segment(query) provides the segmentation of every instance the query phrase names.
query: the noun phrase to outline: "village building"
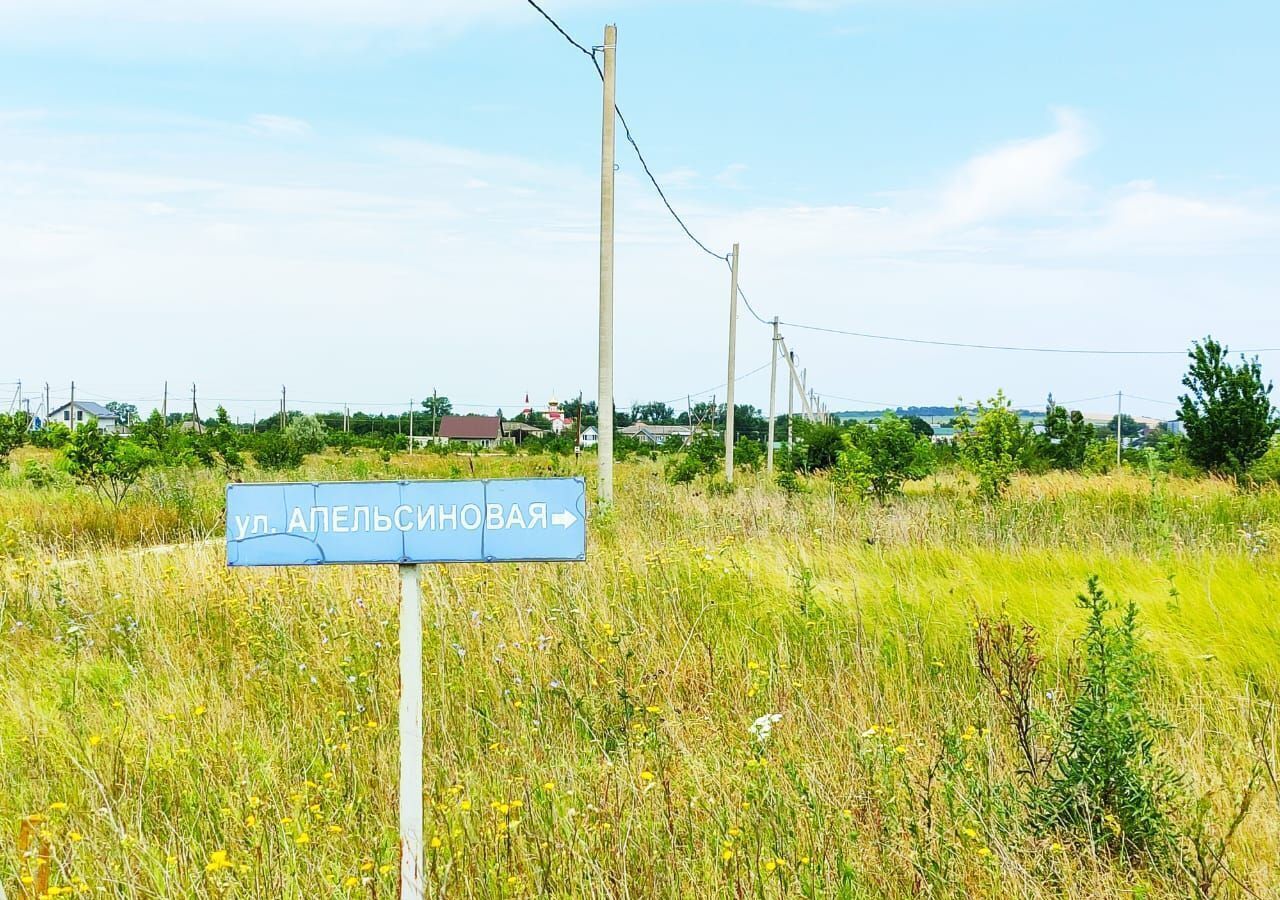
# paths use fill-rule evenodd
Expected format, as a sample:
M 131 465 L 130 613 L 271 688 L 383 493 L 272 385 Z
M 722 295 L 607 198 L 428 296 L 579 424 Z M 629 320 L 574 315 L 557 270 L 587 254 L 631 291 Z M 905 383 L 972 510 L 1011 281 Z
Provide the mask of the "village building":
M 504 438 L 502 418 L 495 416 L 481 416 L 473 415 L 465 416 L 447 415 L 440 418 L 437 441 L 441 443 L 460 443 L 485 448 L 495 447 Z
M 618 429 L 618 434 L 633 437 L 643 443 L 659 446 L 665 443 L 672 438 L 677 438 L 683 443 L 688 443 L 694 431 L 687 425 L 664 425 L 650 424 L 638 421 L 631 425 Z
M 90 421 L 95 421 L 99 430 L 109 433 L 120 433 L 126 431 L 125 423 L 121 422 L 115 413 L 98 403 L 77 400 L 73 403 L 67 403 L 53 410 L 47 418 L 46 423 L 59 423 L 72 430 Z

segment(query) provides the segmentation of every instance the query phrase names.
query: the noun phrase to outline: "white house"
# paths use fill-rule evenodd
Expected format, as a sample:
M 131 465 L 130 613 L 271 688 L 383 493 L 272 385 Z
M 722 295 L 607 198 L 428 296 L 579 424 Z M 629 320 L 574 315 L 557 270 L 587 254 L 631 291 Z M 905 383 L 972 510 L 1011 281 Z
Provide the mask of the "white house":
M 119 421 L 115 413 L 100 404 L 89 401 L 76 401 L 54 409 L 47 418 L 46 423 L 60 423 L 68 428 L 73 429 L 91 420 L 96 420 L 98 429 L 110 433 L 118 433 L 126 430 L 126 424 Z
M 582 429 L 580 436 L 580 440 L 581 444 L 584 448 L 597 446 L 599 435 L 596 426 L 592 425 Z
M 673 437 L 678 438 L 683 443 L 688 443 L 692 435 L 692 429 L 686 425 L 660 425 L 637 422 L 631 425 L 618 429 L 619 434 L 634 437 L 641 442 L 653 445 L 661 445 Z

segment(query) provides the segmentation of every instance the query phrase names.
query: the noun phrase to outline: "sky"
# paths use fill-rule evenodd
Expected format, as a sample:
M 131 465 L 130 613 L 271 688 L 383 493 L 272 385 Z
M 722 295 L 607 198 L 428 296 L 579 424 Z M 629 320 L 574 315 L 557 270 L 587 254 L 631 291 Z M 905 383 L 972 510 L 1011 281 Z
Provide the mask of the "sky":
M 437 390 L 464 412 L 518 411 L 527 392 L 533 401 L 596 394 L 601 93 L 594 67 L 523 0 L 111 0 L 0 0 L 0 411 L 20 381 L 35 410 L 47 381 L 56 406 L 75 380 L 79 398 L 157 406 L 167 380 L 172 399 L 196 392 L 205 415 L 220 401 L 237 417 L 268 414 L 286 384 L 292 408 L 394 410 Z M 950 404 L 1005 392 L 1018 406 L 1041 407 L 1048 392 L 1087 411 L 1112 409 L 1121 390 L 1128 413 L 1171 418 L 1189 343 L 1209 333 L 1239 351 L 1280 347 L 1280 120 L 1278 116 L 1280 4 L 1229 0 L 1214 4 L 1077 0 L 781 0 L 754 2 L 548 0 L 543 6 L 583 45 L 601 44 L 605 22 L 618 24 L 618 103 L 657 178 L 693 233 L 718 254 L 741 244 L 741 288 L 760 318 L 781 317 L 783 338 L 831 409 Z M 616 401 L 724 399 L 729 307 L 728 267 L 695 247 L 670 217 L 619 130 L 617 149 Z M 771 329 L 739 306 L 737 401 L 768 406 Z M 1011 346 L 1166 352 L 1135 356 L 1003 352 L 867 339 L 804 326 L 924 340 Z M 1280 351 L 1261 353 L 1265 375 L 1280 375 Z

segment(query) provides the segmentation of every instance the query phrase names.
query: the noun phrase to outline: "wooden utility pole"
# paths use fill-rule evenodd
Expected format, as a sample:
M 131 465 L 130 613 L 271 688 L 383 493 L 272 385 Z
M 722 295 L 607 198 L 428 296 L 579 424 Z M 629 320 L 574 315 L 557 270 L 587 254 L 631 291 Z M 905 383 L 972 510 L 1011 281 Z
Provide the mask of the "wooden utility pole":
M 736 329 L 739 259 L 739 244 L 734 242 L 731 259 L 731 292 L 729 310 L 728 365 L 726 393 L 725 456 L 725 475 L 727 483 L 732 483 L 734 468 L 734 391 L 736 352 Z
M 69 406 L 71 429 L 74 430 L 77 426 L 77 422 L 75 400 L 75 383 L 73 380 L 70 385 L 70 408 Z
M 432 423 L 432 435 L 433 439 L 438 440 L 438 391 L 433 387 Z
M 414 401 L 410 397 L 409 406 L 409 441 L 408 439 L 409 454 L 412 455 L 414 447 Z
M 286 387 L 282 384 L 282 392 L 280 412 L 280 429 L 282 434 L 287 425 L 287 398 Z
M 602 129 L 599 282 L 598 447 L 598 500 L 603 506 L 613 502 L 613 466 L 614 384 L 613 362 L 614 274 L 615 88 L 616 25 L 607 25 L 604 32 L 603 57 L 603 114 Z
M 45 382 L 45 403 L 44 416 L 46 425 L 50 423 L 52 410 L 50 404 L 51 400 L 50 395 L 50 388 L 49 383 Z
M 168 427 L 167 412 L 167 400 L 168 392 L 167 379 L 164 383 L 162 406 L 162 416 L 165 426 Z
M 192 429 L 193 434 L 199 429 L 196 395 L 197 397 L 197 391 L 196 384 L 193 382 L 191 391 L 192 401 L 192 411 L 191 415 Z
M 767 435 L 767 472 L 772 473 L 774 465 L 774 459 L 776 384 L 776 376 L 780 337 L 779 330 L 779 319 L 775 316 L 773 320 L 773 334 L 771 342 L 771 358 L 770 369 L 771 373 L 768 428 Z

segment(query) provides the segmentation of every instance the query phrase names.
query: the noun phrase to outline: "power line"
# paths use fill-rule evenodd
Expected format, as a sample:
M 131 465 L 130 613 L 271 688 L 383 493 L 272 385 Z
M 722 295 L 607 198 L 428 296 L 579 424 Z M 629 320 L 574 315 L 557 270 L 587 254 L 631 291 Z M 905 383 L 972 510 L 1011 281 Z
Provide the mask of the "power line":
M 1085 355 L 1176 355 L 1181 356 L 1187 353 L 1186 349 L 1172 350 L 1148 350 L 1065 348 L 989 344 L 936 340 L 876 334 L 780 320 L 780 324 L 799 329 L 883 341 L 954 348 L 1001 351 Z M 1254 348 L 1237 351 L 1243 353 L 1279 352 L 1280 348 Z
M 674 208 L 661 185 L 652 171 L 642 151 L 632 133 L 628 123 L 619 106 L 615 102 L 614 111 L 623 127 L 625 138 L 631 146 L 647 177 L 670 214 L 691 241 L 705 253 L 715 258 L 729 262 L 729 254 L 716 253 L 695 235 Z M 591 60 L 599 76 L 603 80 L 603 72 L 593 50 L 589 50 L 571 36 L 534 0 L 525 0 L 574 47 L 588 56 Z
M 703 396 L 719 390 L 727 386 L 727 381 L 699 392 L 685 393 L 673 398 L 659 402 L 669 404 L 688 397 L 699 396 Z M 739 382 L 770 367 L 771 363 L 768 362 L 756 368 L 735 377 L 734 382 Z

